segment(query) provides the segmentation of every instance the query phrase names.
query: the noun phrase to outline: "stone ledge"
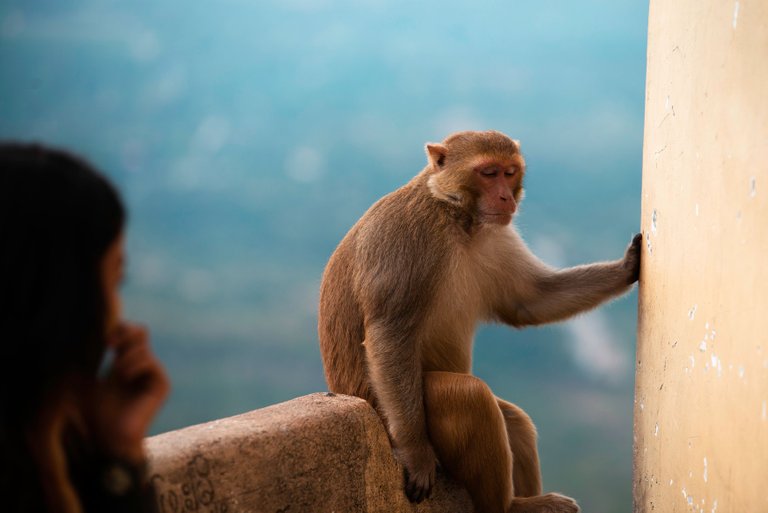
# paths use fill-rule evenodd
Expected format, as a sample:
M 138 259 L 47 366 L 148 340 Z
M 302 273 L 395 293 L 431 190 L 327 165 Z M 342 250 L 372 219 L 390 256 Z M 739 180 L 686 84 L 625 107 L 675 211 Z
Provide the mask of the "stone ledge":
M 418 505 L 410 504 L 403 492 L 402 468 L 394 460 L 385 430 L 374 410 L 363 399 L 347 396 L 317 393 L 247 413 L 158 435 L 147 439 L 151 478 L 157 489 L 160 512 L 262 513 L 293 513 L 304 512 L 371 513 L 414 512 L 469 513 L 473 509 L 467 493 L 449 478 L 439 472 L 437 482 L 430 499 Z

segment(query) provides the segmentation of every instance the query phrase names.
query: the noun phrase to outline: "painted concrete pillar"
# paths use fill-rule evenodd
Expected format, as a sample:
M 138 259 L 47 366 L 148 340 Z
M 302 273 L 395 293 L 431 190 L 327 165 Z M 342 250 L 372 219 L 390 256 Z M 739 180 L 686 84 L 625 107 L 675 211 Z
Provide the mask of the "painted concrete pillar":
M 641 277 L 635 417 L 634 501 L 636 512 L 768 512 L 768 0 L 650 0 L 643 176 L 642 226 L 646 239 Z

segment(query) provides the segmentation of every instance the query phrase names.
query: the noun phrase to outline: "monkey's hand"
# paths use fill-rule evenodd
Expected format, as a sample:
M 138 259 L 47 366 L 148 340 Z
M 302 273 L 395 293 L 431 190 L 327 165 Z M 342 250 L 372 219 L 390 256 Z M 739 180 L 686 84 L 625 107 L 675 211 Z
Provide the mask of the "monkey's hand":
M 432 445 L 428 443 L 414 448 L 395 448 L 395 457 L 404 466 L 405 488 L 406 495 L 411 502 L 419 503 L 430 496 L 435 481 L 436 469 L 436 458 Z
M 622 263 L 624 269 L 626 270 L 627 282 L 629 284 L 635 283 L 639 279 L 641 255 L 642 251 L 642 233 L 640 233 L 635 235 L 626 250 Z

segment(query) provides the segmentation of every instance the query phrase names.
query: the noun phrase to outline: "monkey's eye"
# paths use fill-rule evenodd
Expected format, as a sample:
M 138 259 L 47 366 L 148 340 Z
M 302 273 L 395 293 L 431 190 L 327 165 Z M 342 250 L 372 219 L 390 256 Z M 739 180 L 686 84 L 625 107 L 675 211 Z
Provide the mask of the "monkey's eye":
M 482 176 L 489 177 L 493 177 L 497 176 L 498 172 L 495 168 L 487 168 L 482 170 L 481 169 L 480 173 Z
M 513 169 L 512 171 L 507 171 L 505 172 L 505 176 L 510 177 L 515 175 L 516 174 L 516 170 Z

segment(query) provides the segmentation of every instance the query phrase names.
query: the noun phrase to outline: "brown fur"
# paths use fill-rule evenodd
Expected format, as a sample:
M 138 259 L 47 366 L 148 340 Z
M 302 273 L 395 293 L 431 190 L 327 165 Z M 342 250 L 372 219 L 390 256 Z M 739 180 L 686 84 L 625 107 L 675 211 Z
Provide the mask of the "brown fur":
M 332 256 L 325 271 L 320 292 L 319 337 L 329 390 L 368 399 L 385 421 L 397 459 L 406 467 L 406 494 L 416 502 L 427 496 L 434 480 L 436 458 L 469 491 L 478 512 L 578 511 L 574 501 L 556 494 L 542 495 L 535 426 L 519 407 L 496 398 L 483 382 L 471 375 L 471 348 L 476 325 L 482 321 L 501 321 L 516 327 L 557 321 L 589 309 L 627 290 L 637 278 L 639 262 L 639 238 L 634 239 L 622 260 L 558 270 L 546 266 L 531 253 L 512 226 L 496 220 L 499 212 L 512 212 L 523 193 L 524 162 L 516 142 L 497 132 L 463 132 L 449 136 L 443 143 L 427 145 L 428 166 L 403 187 L 379 200 L 351 229 Z M 488 165 L 505 172 L 486 179 L 481 173 Z M 483 187 L 487 180 L 494 188 Z

